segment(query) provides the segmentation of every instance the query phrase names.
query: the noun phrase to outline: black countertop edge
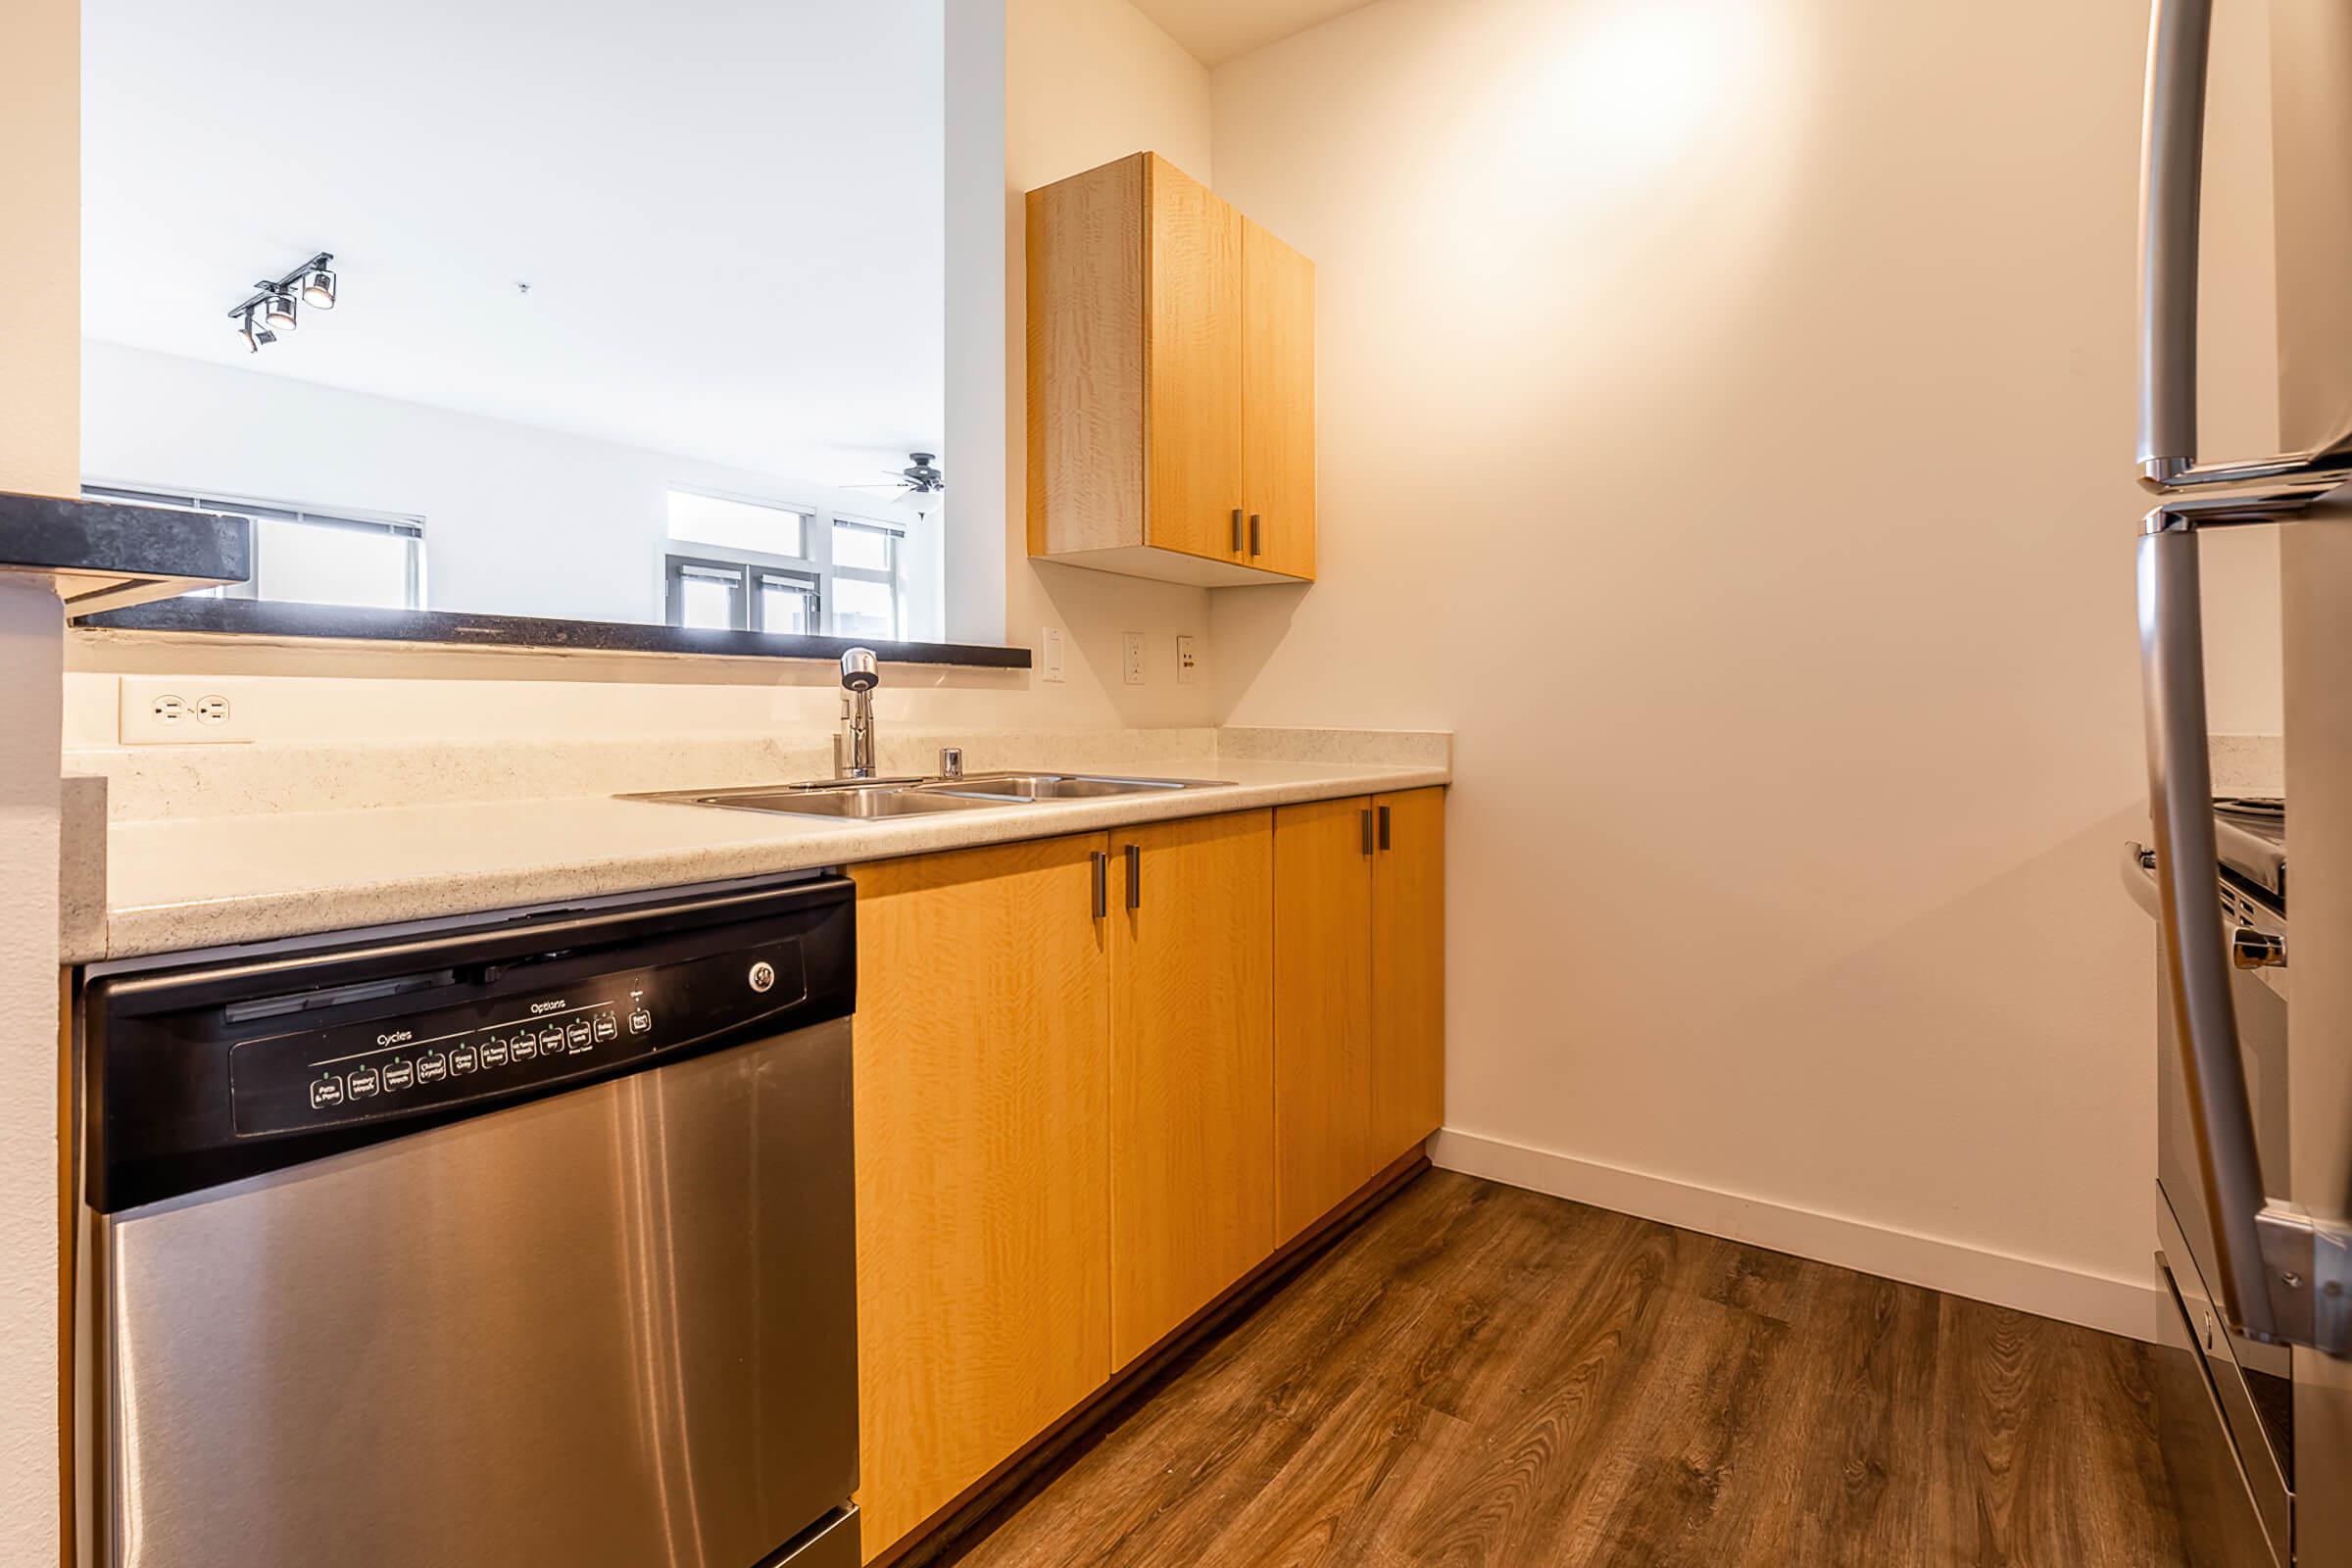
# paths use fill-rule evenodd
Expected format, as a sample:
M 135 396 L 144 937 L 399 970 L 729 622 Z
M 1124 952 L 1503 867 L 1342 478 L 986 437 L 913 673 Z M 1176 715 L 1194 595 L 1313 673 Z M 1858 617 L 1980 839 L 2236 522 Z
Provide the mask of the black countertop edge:
M 851 647 L 871 647 L 884 662 L 942 664 L 1026 670 L 1033 662 L 1028 648 L 921 642 L 876 642 L 853 638 L 685 628 L 660 624 L 589 621 L 454 612 L 403 611 L 221 598 L 177 598 L 83 616 L 76 623 L 95 628 L 180 633 L 426 643 L 447 647 L 538 649 L 586 652 L 836 660 Z
M 0 568 L 203 582 L 242 582 L 250 571 L 250 521 L 241 515 L 0 491 Z

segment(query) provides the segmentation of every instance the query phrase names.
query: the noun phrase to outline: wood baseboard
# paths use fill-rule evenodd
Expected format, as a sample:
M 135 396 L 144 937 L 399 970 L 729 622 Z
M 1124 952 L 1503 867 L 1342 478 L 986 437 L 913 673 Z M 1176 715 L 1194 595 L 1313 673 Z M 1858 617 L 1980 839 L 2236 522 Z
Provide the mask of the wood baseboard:
M 1398 1159 L 1170 1333 L 1085 1400 L 868 1563 L 867 1568 L 926 1568 L 951 1550 L 984 1536 L 991 1527 L 1038 1491 L 1167 1377 L 1183 1369 L 1212 1340 L 1231 1327 L 1431 1164 L 1426 1152 L 1419 1148 Z

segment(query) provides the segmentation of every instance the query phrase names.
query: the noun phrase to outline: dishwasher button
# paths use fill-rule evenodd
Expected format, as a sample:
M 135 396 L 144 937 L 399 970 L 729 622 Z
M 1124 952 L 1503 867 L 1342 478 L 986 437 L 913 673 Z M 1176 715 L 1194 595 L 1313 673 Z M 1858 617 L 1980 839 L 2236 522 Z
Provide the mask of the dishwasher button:
M 539 1032 L 538 1043 L 543 1053 L 550 1056 L 564 1054 L 565 1035 L 565 1026 L 551 1024 Z M 584 1030 L 584 1023 L 578 1026 Z
M 584 1052 L 591 1049 L 592 1041 L 591 1024 L 586 1018 L 579 1018 L 572 1021 L 567 1027 L 569 1050 L 574 1053 Z
M 439 1052 L 429 1052 L 422 1054 L 416 1061 L 416 1077 L 419 1084 L 439 1082 L 448 1076 L 449 1067 L 446 1055 Z
M 632 1010 L 628 1016 L 628 1026 L 631 1034 L 644 1034 L 651 1032 L 653 1021 L 651 1013 L 642 1006 Z
M 404 1090 L 412 1086 L 416 1078 L 416 1065 L 405 1058 L 386 1063 L 382 1070 L 382 1083 L 387 1092 Z
M 342 1103 L 344 1099 L 344 1086 L 341 1080 L 331 1076 L 313 1082 L 309 1090 L 310 1106 L 315 1110 L 327 1108 Z
M 513 1058 L 518 1062 L 534 1059 L 539 1052 L 535 1036 L 530 1031 L 526 1030 L 514 1035 L 512 1044 Z
M 480 1047 L 481 1063 L 486 1069 L 504 1066 L 509 1060 L 509 1045 L 506 1037 L 497 1037 L 483 1041 Z
M 475 1071 L 479 1064 L 479 1054 L 475 1046 L 467 1045 L 454 1048 L 449 1052 L 449 1064 L 452 1074 L 469 1074 Z
M 609 1041 L 616 1038 L 618 1034 L 618 1026 L 614 1015 L 610 1012 L 600 1012 L 593 1017 L 594 1038 L 598 1041 Z
M 370 1065 L 350 1071 L 346 1078 L 350 1098 L 356 1100 L 373 1097 L 382 1087 L 378 1070 Z

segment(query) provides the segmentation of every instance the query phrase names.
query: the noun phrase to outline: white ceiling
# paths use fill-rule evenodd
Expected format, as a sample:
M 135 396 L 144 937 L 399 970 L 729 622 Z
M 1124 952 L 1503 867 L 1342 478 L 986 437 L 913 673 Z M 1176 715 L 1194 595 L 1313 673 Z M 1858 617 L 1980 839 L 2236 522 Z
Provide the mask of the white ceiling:
M 220 0 L 84 0 L 84 327 L 92 337 L 827 482 L 861 480 L 915 448 L 938 452 L 943 416 L 943 0 L 705 0 L 665 7 L 608 0 L 373 0 L 261 9 Z M 225 314 L 263 274 L 276 275 L 320 249 L 336 252 L 342 304 L 250 358 Z
M 1204 65 L 1213 67 L 1360 8 L 1370 0 L 1132 0 L 1133 4 Z

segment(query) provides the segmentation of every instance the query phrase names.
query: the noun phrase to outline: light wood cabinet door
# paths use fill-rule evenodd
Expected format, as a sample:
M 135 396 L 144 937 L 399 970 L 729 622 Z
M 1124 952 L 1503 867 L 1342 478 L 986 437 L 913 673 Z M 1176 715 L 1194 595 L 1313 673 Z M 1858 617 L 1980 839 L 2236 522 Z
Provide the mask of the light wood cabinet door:
M 1316 565 L 1315 278 L 1313 263 L 1247 218 L 1243 221 L 1243 503 L 1249 523 L 1249 564 L 1295 577 L 1312 578 Z
M 1229 204 L 1156 155 L 1148 158 L 1148 358 L 1147 421 L 1149 544 L 1227 562 L 1247 558 L 1234 548 L 1233 514 L 1243 506 L 1243 220 Z
M 1119 1368 L 1142 1354 L 1274 1250 L 1272 1001 L 1272 812 L 1262 810 L 1158 824 L 1111 834 L 1112 1053 L 1110 1136 L 1112 1364 Z
M 1411 1151 L 1438 1130 L 1444 1119 L 1445 1068 L 1445 909 L 1444 789 L 1432 788 L 1376 797 L 1376 852 L 1373 859 L 1371 917 L 1371 1066 L 1373 1159 L 1383 1165 Z
M 1097 858 L 1107 844 L 1100 833 L 858 866 L 858 1001 L 855 1031 L 861 1500 L 866 1556 L 887 1547 L 1101 1386 L 1110 1375 L 1108 1146 L 1110 966 L 1108 920 L 1096 917 Z
M 1277 1244 L 1293 1239 L 1361 1186 L 1375 1172 L 1371 1119 L 1371 917 L 1373 861 L 1371 802 L 1360 798 L 1278 808 L 1275 814 L 1274 981 Z

